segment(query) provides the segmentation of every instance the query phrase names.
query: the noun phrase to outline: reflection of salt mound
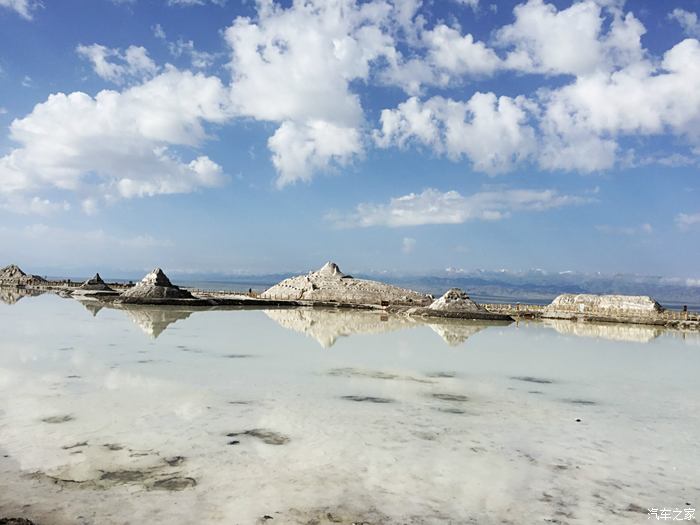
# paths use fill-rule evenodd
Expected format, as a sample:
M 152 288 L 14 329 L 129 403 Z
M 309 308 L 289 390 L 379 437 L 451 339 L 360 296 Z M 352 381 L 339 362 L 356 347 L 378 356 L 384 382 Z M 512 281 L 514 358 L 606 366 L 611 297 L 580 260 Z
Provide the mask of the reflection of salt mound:
M 169 326 L 178 321 L 186 319 L 191 315 L 193 311 L 176 307 L 162 306 L 140 306 L 128 304 L 115 304 L 118 308 L 125 311 L 131 318 L 142 330 L 146 334 L 154 338 L 159 337 Z
M 343 274 L 335 263 L 328 262 L 318 271 L 286 279 L 264 292 L 261 296 L 266 299 L 324 301 L 352 304 L 380 304 L 384 302 L 394 305 L 410 305 L 421 306 L 428 305 L 431 301 L 430 296 L 421 293 L 372 280 L 355 279 L 349 275 Z
M 172 284 L 168 278 L 160 268 L 157 268 L 148 274 L 138 283 L 135 286 L 121 294 L 121 298 L 128 299 L 167 299 L 171 298 L 192 299 L 193 297 L 189 292 L 178 287 Z
M 280 325 L 285 328 L 299 332 L 315 339 L 322 347 L 327 348 L 333 346 L 338 338 L 358 334 L 376 334 L 414 326 L 416 323 L 405 317 L 387 315 L 369 311 L 308 308 L 264 310 L 265 314 Z
M 429 307 L 432 310 L 455 312 L 481 312 L 488 313 L 485 309 L 469 298 L 469 296 L 459 288 L 452 288 L 446 292 L 443 296 L 433 302 Z
M 0 302 L 11 305 L 16 303 L 24 297 L 41 295 L 44 292 L 38 291 L 30 290 L 23 288 L 4 288 L 0 287 Z
M 579 337 L 599 338 L 608 340 L 647 343 L 655 339 L 663 332 L 662 328 L 651 326 L 627 324 L 602 323 L 580 322 L 567 320 L 545 319 L 544 323 L 561 334 Z
M 466 320 L 462 321 L 443 319 L 430 320 L 429 327 L 436 333 L 450 346 L 457 346 L 467 341 L 467 339 L 490 326 L 495 325 L 492 323 L 487 323 L 471 321 Z
M 681 340 L 684 344 L 694 346 L 700 346 L 700 331 L 696 330 L 670 330 L 664 333 L 666 335 L 673 338 L 677 340 Z
M 99 312 L 104 308 L 104 304 L 100 301 L 93 299 L 80 299 L 79 297 L 78 301 L 91 313 L 93 317 L 96 317 Z
M 545 308 L 544 317 L 567 318 L 580 316 L 595 317 L 617 317 L 656 318 L 663 309 L 653 298 L 646 296 L 608 295 L 577 294 L 562 294 L 557 297 Z

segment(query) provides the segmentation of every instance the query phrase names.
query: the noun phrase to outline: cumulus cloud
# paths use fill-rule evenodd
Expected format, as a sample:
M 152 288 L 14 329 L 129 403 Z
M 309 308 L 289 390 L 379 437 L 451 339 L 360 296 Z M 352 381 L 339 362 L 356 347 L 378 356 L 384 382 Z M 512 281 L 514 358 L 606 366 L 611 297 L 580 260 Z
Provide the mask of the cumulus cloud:
M 676 8 L 668 15 L 670 19 L 674 20 L 679 23 L 681 27 L 688 36 L 700 38 L 700 23 L 697 14 L 680 8 Z
M 670 134 L 684 139 L 696 156 L 700 149 L 700 42 L 688 38 L 669 49 L 660 60 L 653 59 L 640 43 L 646 29 L 633 14 L 623 12 L 620 2 L 581 1 L 561 10 L 541 0 L 530 0 L 514 8 L 515 22 L 495 31 L 494 43 L 506 53 L 502 58 L 489 48 L 480 46 L 485 62 L 470 58 L 471 71 L 459 68 L 460 45 L 474 43 L 470 36 L 462 37 L 456 30 L 442 27 L 422 32 L 427 42 L 429 33 L 441 34 L 445 58 L 440 60 L 438 51 L 428 51 L 425 60 L 413 61 L 414 81 L 430 82 L 438 63 L 447 76 L 438 77 L 449 83 L 449 74 L 474 75 L 474 64 L 489 64 L 482 74 L 510 70 L 541 75 L 566 75 L 572 79 L 558 87 L 542 88 L 532 94 L 515 97 L 498 97 L 492 93 L 476 93 L 464 101 L 434 97 L 424 100 L 415 96 L 381 113 L 380 128 L 373 133 L 379 147 L 420 145 L 455 160 L 468 159 L 476 170 L 491 173 L 509 171 L 524 162 L 531 162 L 546 170 L 590 172 L 602 171 L 628 161 L 633 152 L 624 150 L 619 143 L 625 137 L 649 137 Z M 662 154 L 647 158 L 664 158 Z
M 495 41 L 498 46 L 508 50 L 505 60 L 507 68 L 533 73 L 582 75 L 626 65 L 639 60 L 642 54 L 640 39 L 645 30 L 642 24 L 630 13 L 624 14 L 616 6 L 604 10 L 599 1 L 589 0 L 578 1 L 568 8 L 559 10 L 552 4 L 548 4 L 541 0 L 530 0 L 514 8 L 515 22 L 496 31 Z M 604 31 L 606 19 L 610 21 L 608 31 Z
M 92 199 L 86 209 L 94 209 L 95 199 L 111 199 L 190 192 L 198 188 L 216 186 L 225 180 L 221 167 L 206 156 L 199 156 L 189 161 L 182 159 L 181 147 L 196 147 L 207 138 L 204 124 L 224 122 L 229 116 L 227 112 L 228 92 L 218 78 L 185 72 L 169 67 L 161 74 L 148 81 L 120 92 L 108 90 L 101 91 L 94 98 L 81 92 L 55 94 L 36 106 L 30 114 L 12 122 L 9 135 L 19 146 L 0 159 L 0 195 L 27 194 L 49 188 L 72 191 Z
M 353 212 L 345 215 L 335 213 L 327 215 L 327 219 L 339 227 L 369 227 L 373 226 L 402 227 L 432 224 L 458 224 L 474 220 L 491 221 L 504 219 L 511 216 L 512 212 L 529 211 L 541 211 L 590 202 L 590 199 L 579 196 L 563 195 L 554 190 L 524 190 L 484 191 L 465 196 L 455 191 L 441 192 L 435 189 L 427 189 L 420 193 L 413 193 L 392 199 L 386 204 L 360 203 Z
M 0 6 L 14 11 L 26 20 L 32 20 L 34 10 L 41 6 L 41 2 L 34 0 L 0 0 Z
M 350 82 L 369 79 L 371 63 L 379 57 L 392 52 L 392 39 L 381 27 L 391 11 L 389 4 L 374 2 L 358 4 L 352 1 L 330 1 L 311 0 L 295 2 L 287 9 L 271 2 L 258 3 L 258 20 L 240 17 L 225 32 L 232 53 L 230 67 L 233 77 L 231 92 L 234 108 L 240 116 L 279 123 L 280 127 L 269 142 L 273 150 L 273 159 L 279 173 L 278 185 L 309 179 L 316 172 L 334 164 L 346 164 L 354 156 L 362 153 L 362 142 L 358 139 L 364 118 L 359 96 L 350 89 Z M 326 138 L 316 131 L 323 129 L 334 134 L 333 138 Z M 303 144 L 303 151 L 298 153 L 286 146 Z
M 275 127 L 267 141 L 278 187 L 310 180 L 318 173 L 339 171 L 364 155 L 367 147 L 426 149 L 489 174 L 508 172 L 527 164 L 551 171 L 596 172 L 634 163 L 634 154 L 625 143 L 627 138 L 672 136 L 683 141 L 688 151 L 676 152 L 689 165 L 700 152 L 700 43 L 692 37 L 676 44 L 659 58 L 643 47 L 644 25 L 618 0 L 580 0 L 562 8 L 542 0 L 527 0 L 514 7 L 511 22 L 493 31 L 490 40 L 482 42 L 455 23 L 430 22 L 425 5 L 418 0 L 295 0 L 288 4 L 267 0 L 255 3 L 255 16 L 237 18 L 225 31 L 231 81 L 225 87 L 220 80 L 157 67 L 143 47 L 131 46 L 123 50 L 94 44 L 78 46 L 78 54 L 90 62 L 99 77 L 124 87 L 122 92 L 104 91 L 93 98 L 84 94 L 57 95 L 11 126 L 11 134 L 21 146 L 0 160 L 8 189 L 34 187 L 52 180 L 61 188 L 79 187 L 95 173 L 110 195 L 131 196 L 188 190 L 220 179 L 221 172 L 200 159 L 183 159 L 182 146 L 199 145 L 205 138 L 204 125 L 239 118 L 272 123 Z M 57 139 L 63 150 L 41 134 L 27 138 L 29 126 L 63 98 L 65 106 L 88 119 L 95 116 L 84 108 L 99 100 L 99 116 L 110 114 L 99 129 L 88 128 Z M 520 96 L 468 89 L 469 84 L 499 74 L 526 74 L 536 87 Z M 364 85 L 403 88 L 406 100 L 383 107 L 378 122 L 370 122 L 361 95 Z M 168 41 L 163 27 L 152 28 L 174 57 L 188 57 L 194 70 L 212 66 L 215 54 L 198 50 L 192 40 Z M 175 74 L 208 80 L 206 93 L 190 95 L 171 85 L 166 93 L 148 91 Z M 143 129 L 159 123 L 166 110 L 178 112 L 173 129 L 187 128 L 187 137 L 140 137 Z M 147 117 L 134 116 L 128 124 L 107 102 L 130 109 L 139 90 L 153 96 L 152 103 L 140 102 Z M 693 13 L 675 9 L 670 15 L 689 29 L 697 20 Z M 466 96 L 434 96 L 435 87 L 462 87 Z M 105 167 L 119 150 L 117 166 L 129 168 L 122 177 Z M 199 107 L 201 97 L 216 101 L 216 117 Z M 46 145 L 43 155 L 30 155 L 38 135 Z M 155 175 L 129 175 L 138 161 Z M 213 0 L 170 0 L 171 5 L 200 5 Z M 648 150 L 644 159 L 674 158 Z M 476 9 L 478 1 L 458 0 Z M 72 132 L 74 119 L 65 117 Z M 133 147 L 133 164 L 126 158 Z M 105 139 L 112 145 L 96 146 Z M 177 96 L 191 97 L 172 102 Z
M 272 161 L 279 174 L 277 181 L 279 187 L 298 181 L 308 181 L 315 172 L 331 170 L 334 163 L 340 165 L 348 164 L 353 157 L 361 152 L 362 148 L 360 134 L 356 128 L 339 126 L 323 120 L 313 120 L 301 123 L 290 120 L 283 123 L 268 141 L 268 146 L 272 153 Z
M 643 136 L 660 135 L 668 132 L 686 138 L 694 148 L 700 147 L 700 136 L 698 125 L 700 121 L 700 42 L 688 38 L 666 52 L 659 66 L 643 61 L 610 74 L 598 74 L 577 78 L 575 82 L 549 92 L 543 99 L 543 115 L 540 125 L 545 143 L 542 162 L 543 167 L 551 169 L 572 169 L 588 172 L 614 166 L 618 136 Z
M 79 55 L 91 62 L 95 73 L 102 79 L 118 84 L 122 84 L 132 80 L 139 81 L 153 76 L 157 73 L 158 68 L 153 60 L 149 57 L 146 49 L 139 46 L 129 46 L 123 53 L 120 49 L 109 48 L 95 43 L 91 45 L 80 45 L 75 49 Z
M 423 103 L 413 96 L 393 110 L 383 110 L 381 116 L 381 129 L 374 133 L 375 143 L 381 147 L 397 146 L 403 148 L 412 143 L 416 143 L 430 147 L 454 160 L 466 158 L 472 162 L 475 169 L 489 173 L 508 171 L 517 163 L 526 159 L 535 151 L 535 131 L 528 124 L 528 104 L 524 98 L 498 97 L 494 94 L 477 92 L 466 103 L 435 96 Z
M 678 228 L 685 231 L 686 230 L 700 226 L 700 212 L 691 214 L 681 213 L 676 216 L 675 221 Z

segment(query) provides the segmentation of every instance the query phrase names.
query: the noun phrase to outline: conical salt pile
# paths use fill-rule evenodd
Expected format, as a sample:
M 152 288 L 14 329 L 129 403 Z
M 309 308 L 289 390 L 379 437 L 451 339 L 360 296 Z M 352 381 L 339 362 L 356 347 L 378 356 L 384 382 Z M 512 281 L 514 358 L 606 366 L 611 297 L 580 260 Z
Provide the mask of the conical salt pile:
M 85 281 L 78 289 L 79 290 L 96 291 L 113 292 L 115 291 L 106 284 L 97 272 L 94 277 Z
M 189 292 L 178 287 L 172 284 L 161 268 L 157 268 L 148 274 L 138 283 L 132 288 L 124 292 L 121 296 L 122 298 L 139 299 L 167 299 L 171 298 L 186 299 L 193 299 L 193 296 Z
M 482 307 L 472 300 L 469 297 L 465 292 L 457 288 L 452 288 L 446 292 L 443 296 L 433 302 L 428 309 L 449 312 L 472 312 L 485 311 Z

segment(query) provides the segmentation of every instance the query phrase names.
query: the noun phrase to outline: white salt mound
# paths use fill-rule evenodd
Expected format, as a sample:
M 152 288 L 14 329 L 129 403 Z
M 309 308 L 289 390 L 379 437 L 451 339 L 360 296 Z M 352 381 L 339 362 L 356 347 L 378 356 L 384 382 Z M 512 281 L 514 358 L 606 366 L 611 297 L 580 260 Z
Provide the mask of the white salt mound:
M 132 288 L 124 292 L 121 296 L 127 298 L 162 299 L 171 298 L 190 299 L 194 297 L 187 291 L 173 285 L 166 275 L 159 267 L 148 274 L 138 283 Z
M 276 300 L 296 300 L 326 302 L 334 302 L 348 304 L 365 304 L 378 305 L 385 303 L 396 305 L 427 306 L 433 300 L 430 296 L 414 291 L 371 280 L 357 279 L 343 273 L 336 263 L 329 262 L 317 271 L 283 280 L 260 295 L 264 298 Z
M 452 312 L 486 312 L 486 310 L 473 301 L 469 297 L 465 292 L 458 288 L 452 288 L 446 292 L 443 296 L 433 302 L 428 308 L 432 310 Z
M 98 291 L 111 292 L 115 291 L 106 284 L 98 273 L 96 273 L 95 276 L 85 281 L 77 290 L 93 291 Z
M 0 269 L 0 282 L 22 284 L 29 284 L 39 282 L 45 282 L 45 279 L 36 275 L 28 275 L 20 269 L 17 265 L 12 264 Z

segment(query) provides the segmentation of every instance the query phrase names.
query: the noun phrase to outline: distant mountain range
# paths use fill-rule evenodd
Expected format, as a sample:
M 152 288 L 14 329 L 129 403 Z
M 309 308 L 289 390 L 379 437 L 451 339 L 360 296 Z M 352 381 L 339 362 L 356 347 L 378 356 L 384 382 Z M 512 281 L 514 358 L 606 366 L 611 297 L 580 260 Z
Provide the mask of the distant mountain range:
M 451 287 L 461 288 L 473 297 L 490 298 L 497 300 L 518 300 L 524 302 L 548 302 L 560 293 L 573 293 L 650 295 L 667 306 L 691 305 L 695 307 L 700 306 L 700 282 L 676 278 L 619 274 L 613 275 L 566 272 L 553 273 L 537 270 L 518 272 L 503 270 L 497 271 L 481 270 L 469 271 L 449 269 L 437 275 L 393 278 L 384 277 L 394 283 L 433 293 L 440 293 Z

